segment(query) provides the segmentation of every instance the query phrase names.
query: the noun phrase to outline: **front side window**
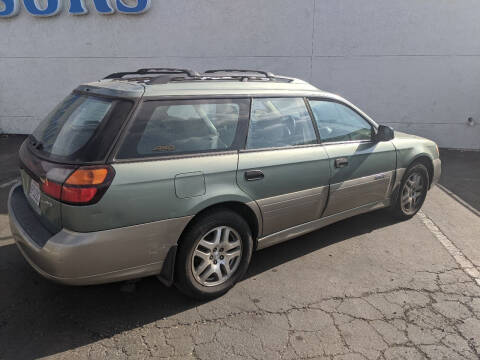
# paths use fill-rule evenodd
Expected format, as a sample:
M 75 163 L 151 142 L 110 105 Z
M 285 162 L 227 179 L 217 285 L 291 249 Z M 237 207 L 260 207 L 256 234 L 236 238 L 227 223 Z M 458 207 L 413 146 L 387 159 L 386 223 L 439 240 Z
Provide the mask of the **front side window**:
M 317 141 L 316 135 L 311 118 L 307 109 L 303 98 L 261 98 L 253 99 L 249 132 L 247 142 L 247 149 L 273 148 L 315 144 Z
M 247 121 L 250 101 L 246 99 L 231 100 L 227 99 L 213 99 L 210 100 L 147 101 L 142 104 L 137 116 L 128 130 L 124 141 L 120 148 L 117 158 L 122 159 L 152 157 L 163 155 L 173 155 L 228 150 L 238 148 L 238 136 L 241 123 Z
M 372 127 L 370 123 L 349 107 L 332 101 L 310 100 L 310 105 L 319 129 L 320 137 L 323 142 L 356 141 L 367 140 L 371 140 L 372 132 Z

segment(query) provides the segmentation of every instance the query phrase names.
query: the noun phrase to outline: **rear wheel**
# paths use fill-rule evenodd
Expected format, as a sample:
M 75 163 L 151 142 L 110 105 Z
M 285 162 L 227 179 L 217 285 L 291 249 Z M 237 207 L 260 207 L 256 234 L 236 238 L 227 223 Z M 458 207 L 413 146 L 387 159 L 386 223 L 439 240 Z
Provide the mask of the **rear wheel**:
M 217 211 L 206 214 L 197 219 L 185 232 L 180 243 L 176 263 L 176 287 L 187 295 L 200 299 L 205 299 L 217 297 L 227 292 L 237 282 L 243 277 L 248 268 L 253 248 L 253 242 L 250 228 L 246 221 L 239 215 L 231 210 L 226 209 L 221 211 Z
M 429 186 L 429 177 L 427 168 L 422 163 L 417 163 L 408 168 L 407 171 L 402 180 L 398 195 L 396 201 L 393 205 L 392 210 L 397 217 L 403 219 L 408 219 L 414 216 L 421 208 L 425 200 Z

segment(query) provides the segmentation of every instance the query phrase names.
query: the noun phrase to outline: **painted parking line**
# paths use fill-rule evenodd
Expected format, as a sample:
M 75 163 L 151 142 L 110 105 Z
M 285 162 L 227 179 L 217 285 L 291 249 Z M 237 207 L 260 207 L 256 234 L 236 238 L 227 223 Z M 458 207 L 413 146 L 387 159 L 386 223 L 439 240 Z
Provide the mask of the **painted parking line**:
M 18 182 L 19 181 L 18 177 L 17 179 L 14 179 L 8 182 L 1 184 L 0 185 L 0 189 L 6 188 Z
M 475 281 L 480 287 L 480 272 L 474 265 L 462 252 L 440 229 L 423 211 L 419 211 L 417 215 L 428 229 L 446 249 L 465 273 L 475 280 Z

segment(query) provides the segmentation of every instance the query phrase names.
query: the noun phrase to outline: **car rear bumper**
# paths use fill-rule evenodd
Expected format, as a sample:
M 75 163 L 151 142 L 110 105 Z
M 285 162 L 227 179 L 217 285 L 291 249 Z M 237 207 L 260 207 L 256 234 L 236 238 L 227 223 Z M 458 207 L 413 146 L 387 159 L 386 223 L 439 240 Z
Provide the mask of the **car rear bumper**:
M 438 159 L 433 160 L 433 178 L 431 184 L 432 186 L 438 183 L 440 179 L 442 167 L 441 166 L 441 161 L 438 157 Z
M 170 249 L 175 246 L 181 234 L 191 217 L 177 218 L 133 226 L 89 233 L 78 233 L 63 229 L 55 234 L 48 233 L 29 205 L 25 196 L 21 185 L 17 185 L 10 192 L 8 204 L 11 232 L 21 252 L 34 269 L 46 278 L 61 283 L 71 285 L 87 285 L 119 281 L 158 274 L 162 271 L 163 265 Z

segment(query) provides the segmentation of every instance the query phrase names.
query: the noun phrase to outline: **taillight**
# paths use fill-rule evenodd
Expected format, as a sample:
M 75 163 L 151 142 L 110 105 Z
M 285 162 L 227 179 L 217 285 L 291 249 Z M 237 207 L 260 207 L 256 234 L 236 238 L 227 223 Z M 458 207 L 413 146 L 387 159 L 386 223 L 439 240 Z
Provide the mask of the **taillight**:
M 107 166 L 101 167 L 83 167 L 76 170 L 71 174 L 62 185 L 47 179 L 42 185 L 41 188 L 44 193 L 54 198 L 63 202 L 75 205 L 89 205 L 98 202 L 108 188 L 112 181 L 115 173 L 112 167 Z
M 61 197 L 62 189 L 62 185 L 47 179 L 43 184 L 42 182 L 41 190 L 47 195 L 56 199 L 60 199 Z
M 65 202 L 72 203 L 88 203 L 92 201 L 99 190 L 96 188 L 76 188 L 64 186 L 62 190 L 61 200 Z
M 104 183 L 108 175 L 108 168 L 80 168 L 70 175 L 67 180 L 65 184 L 72 185 L 86 186 L 89 185 L 100 185 Z

